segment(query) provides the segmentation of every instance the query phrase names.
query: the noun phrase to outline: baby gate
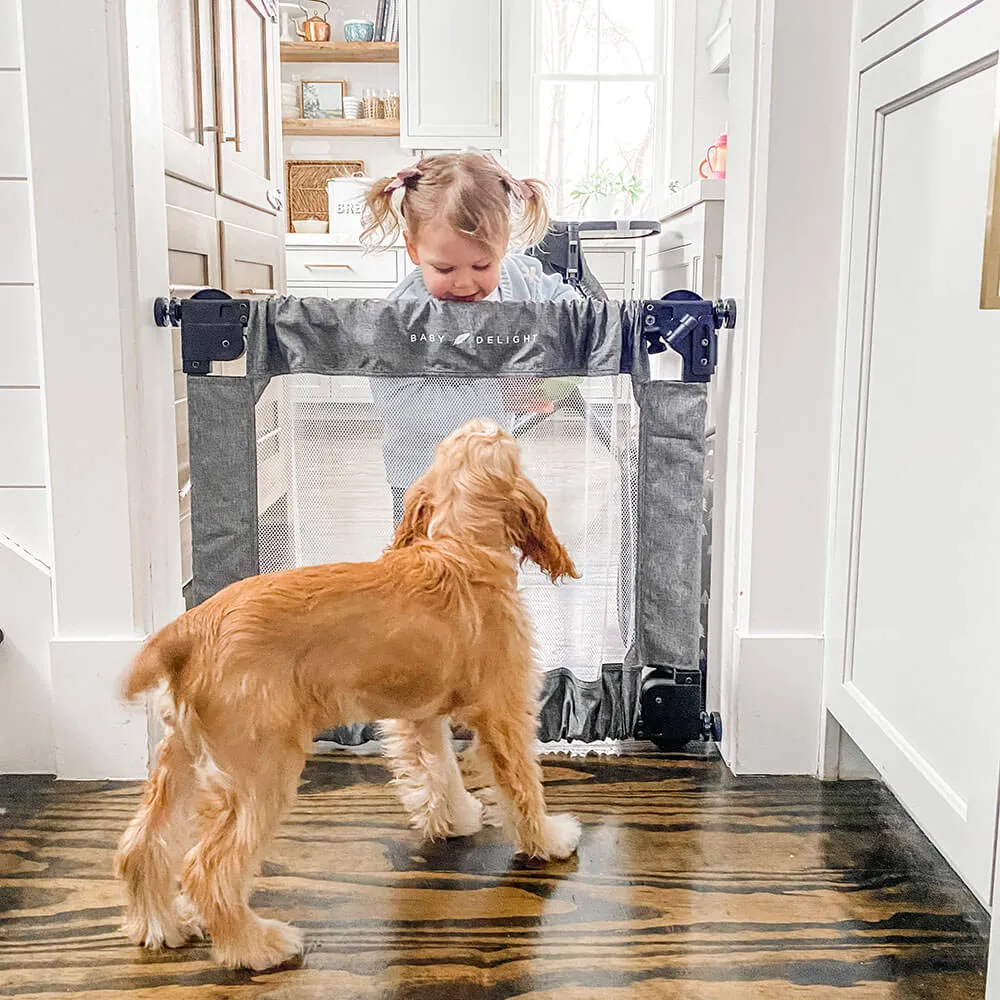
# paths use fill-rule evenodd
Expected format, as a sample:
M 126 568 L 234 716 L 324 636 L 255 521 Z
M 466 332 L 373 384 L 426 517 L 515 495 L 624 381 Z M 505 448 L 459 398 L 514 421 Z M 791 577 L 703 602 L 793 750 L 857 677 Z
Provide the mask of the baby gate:
M 382 456 L 382 428 L 369 393 L 369 379 L 420 377 L 435 379 L 488 379 L 521 447 L 526 472 L 548 498 L 553 526 L 575 561 L 582 578 L 554 587 L 533 567 L 522 570 L 519 587 L 534 619 L 540 666 L 545 671 L 539 725 L 543 741 L 649 738 L 665 748 L 720 735 L 721 719 L 704 711 L 704 667 L 699 662 L 702 584 L 702 497 L 705 454 L 706 384 L 714 373 L 718 328 L 736 321 L 733 302 L 710 303 L 689 292 L 675 292 L 658 301 L 603 302 L 581 256 L 577 226 L 557 228 L 538 252 L 549 270 L 557 270 L 589 296 L 567 302 L 429 302 L 280 297 L 250 302 L 208 288 L 185 300 L 157 300 L 157 324 L 179 326 L 188 391 L 191 480 L 193 576 L 186 595 L 192 607 L 239 578 L 302 564 L 376 558 L 392 537 L 392 503 Z M 683 358 L 683 381 L 653 379 L 648 356 L 671 349 Z M 373 736 L 370 725 L 338 729 L 337 740 L 356 744 Z M 213 363 L 234 361 L 245 354 L 245 375 L 213 374 Z

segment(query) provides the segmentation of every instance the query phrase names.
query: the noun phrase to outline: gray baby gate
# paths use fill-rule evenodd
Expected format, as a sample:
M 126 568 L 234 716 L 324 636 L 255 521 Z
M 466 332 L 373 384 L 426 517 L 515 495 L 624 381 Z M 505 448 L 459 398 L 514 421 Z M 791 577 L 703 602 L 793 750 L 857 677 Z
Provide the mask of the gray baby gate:
M 654 233 L 658 223 L 557 223 L 533 254 L 583 294 L 577 300 L 556 302 L 431 302 L 282 297 L 245 301 L 208 288 L 185 300 L 158 299 L 155 308 L 159 326 L 179 326 L 188 402 L 193 573 L 185 595 L 191 607 L 237 579 L 294 565 L 374 557 L 390 540 L 392 505 L 382 465 L 382 425 L 367 387 L 370 379 L 430 378 L 446 392 L 450 378 L 496 387 L 495 406 L 521 444 L 527 472 L 549 498 L 552 523 L 576 562 L 583 579 L 555 588 L 526 566 L 519 585 L 535 624 L 543 682 L 538 735 L 545 741 L 648 738 L 665 748 L 721 737 L 721 718 L 704 710 L 705 664 L 699 652 L 703 626 L 703 495 L 707 385 L 715 371 L 718 328 L 736 324 L 733 301 L 708 302 L 688 291 L 673 292 L 659 300 L 610 302 L 586 265 L 581 242 L 590 235 Z M 683 359 L 682 381 L 652 378 L 649 356 L 671 349 Z M 354 745 L 374 736 L 371 724 L 338 728 L 337 741 Z M 213 373 L 214 364 L 245 356 L 245 375 Z

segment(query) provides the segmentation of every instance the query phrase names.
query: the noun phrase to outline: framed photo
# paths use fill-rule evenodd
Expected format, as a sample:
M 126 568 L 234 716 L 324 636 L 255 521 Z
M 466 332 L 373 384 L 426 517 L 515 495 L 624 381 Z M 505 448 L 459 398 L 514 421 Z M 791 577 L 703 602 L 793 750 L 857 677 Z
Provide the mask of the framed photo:
M 341 80 L 302 80 L 301 88 L 302 117 L 308 119 L 344 119 L 343 99 L 346 92 L 346 82 Z

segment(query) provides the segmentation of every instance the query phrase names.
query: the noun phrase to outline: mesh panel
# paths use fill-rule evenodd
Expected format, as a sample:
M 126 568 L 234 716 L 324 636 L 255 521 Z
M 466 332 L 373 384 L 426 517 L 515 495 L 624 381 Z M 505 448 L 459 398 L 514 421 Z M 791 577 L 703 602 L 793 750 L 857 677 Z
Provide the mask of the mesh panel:
M 531 564 L 522 569 L 519 586 L 534 620 L 539 659 L 542 670 L 567 669 L 582 680 L 596 680 L 604 663 L 621 663 L 632 640 L 636 524 L 638 412 L 627 376 L 581 380 L 489 379 L 381 379 L 296 375 L 273 379 L 257 408 L 261 572 L 318 563 L 377 559 L 393 533 L 393 486 L 398 494 L 428 464 L 437 440 L 475 415 L 499 421 L 518 437 L 526 472 L 547 498 L 553 527 L 575 561 L 582 578 L 555 587 Z

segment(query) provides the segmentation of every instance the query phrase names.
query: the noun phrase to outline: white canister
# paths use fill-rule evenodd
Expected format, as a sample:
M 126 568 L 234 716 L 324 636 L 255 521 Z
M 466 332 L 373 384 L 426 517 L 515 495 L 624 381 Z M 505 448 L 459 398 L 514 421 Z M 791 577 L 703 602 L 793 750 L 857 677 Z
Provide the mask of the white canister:
M 364 199 L 374 179 L 361 176 L 331 178 L 327 183 L 329 210 L 329 231 L 332 236 L 339 237 L 351 242 L 358 242 L 362 229 L 362 219 L 365 203 Z

